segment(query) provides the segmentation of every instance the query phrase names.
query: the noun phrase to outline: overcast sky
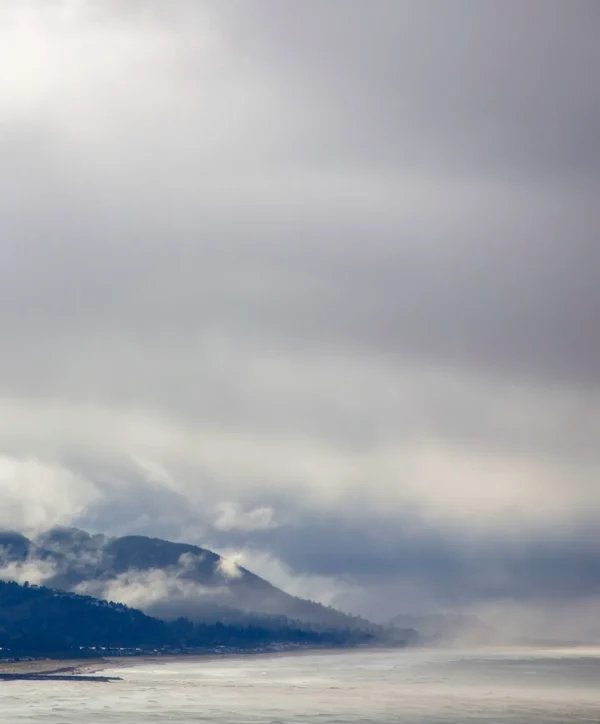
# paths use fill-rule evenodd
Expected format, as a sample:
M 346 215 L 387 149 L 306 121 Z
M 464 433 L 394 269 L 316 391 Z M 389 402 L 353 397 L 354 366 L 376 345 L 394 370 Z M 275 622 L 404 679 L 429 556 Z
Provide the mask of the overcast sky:
M 299 2 L 188 0 L 0 0 L 0 526 L 32 532 L 60 522 L 114 534 L 138 531 L 244 553 L 245 564 L 291 590 L 372 615 L 423 606 L 453 607 L 499 600 L 589 602 L 600 593 L 600 339 L 597 316 L 600 309 L 600 4 L 595 0 L 305 0 Z

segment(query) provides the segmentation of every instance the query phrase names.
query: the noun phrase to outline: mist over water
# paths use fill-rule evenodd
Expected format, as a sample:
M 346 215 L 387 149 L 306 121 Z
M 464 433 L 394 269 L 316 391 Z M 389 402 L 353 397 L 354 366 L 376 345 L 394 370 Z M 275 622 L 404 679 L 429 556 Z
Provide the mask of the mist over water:
M 0 686 L 0 706 L 5 722 L 73 724 L 88 720 L 95 724 L 168 722 L 229 722 L 233 724 L 316 722 L 323 724 L 346 722 L 402 722 L 406 724 L 460 724 L 467 722 L 538 724 L 600 721 L 600 650 L 519 650 L 363 652 L 192 660 L 160 661 L 114 670 L 124 681 L 107 684 L 9 682 Z

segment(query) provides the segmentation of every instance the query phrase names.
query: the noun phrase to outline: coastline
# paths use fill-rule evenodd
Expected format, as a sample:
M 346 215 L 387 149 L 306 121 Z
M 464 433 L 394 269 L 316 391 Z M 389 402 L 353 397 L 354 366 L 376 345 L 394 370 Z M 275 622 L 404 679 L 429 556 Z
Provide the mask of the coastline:
M 139 656 L 105 657 L 101 660 L 89 661 L 89 667 L 81 661 L 79 666 L 74 667 L 74 671 L 81 674 L 96 673 L 109 669 L 126 668 L 153 665 L 157 666 L 183 662 L 198 663 L 213 663 L 217 661 L 237 661 L 249 659 L 259 659 L 270 660 L 288 657 L 304 657 L 314 655 L 339 655 L 364 651 L 374 652 L 389 651 L 389 648 L 372 648 L 334 648 L 292 649 L 284 651 L 256 651 L 245 653 L 232 653 L 218 654 L 214 653 L 200 654 L 177 654 L 160 656 Z
M 389 647 L 349 647 L 347 648 L 326 648 L 294 649 L 279 651 L 254 651 L 246 653 L 213 653 L 199 654 L 195 653 L 185 654 L 122 656 L 81 659 L 48 659 L 0 663 L 0 673 L 8 674 L 81 675 L 91 675 L 114 669 L 153 665 L 165 665 L 182 662 L 205 663 L 227 660 L 239 660 L 259 658 L 269 660 L 292 656 L 297 657 L 319 655 L 340 655 L 355 652 L 374 652 L 389 651 Z M 407 650 L 401 646 L 397 650 Z
M 106 671 L 152 665 L 159 666 L 182 662 L 210 664 L 216 662 L 260 659 L 271 660 L 289 657 L 307 657 L 320 655 L 331 656 L 339 656 L 351 653 L 380 653 L 392 651 L 414 651 L 416 647 L 335 647 L 333 648 L 312 648 L 275 651 L 254 651 L 246 653 L 239 652 L 225 653 L 147 655 L 131 656 L 112 656 L 84 659 L 48 659 L 0 663 L 0 674 L 13 674 L 20 675 L 37 674 L 49 676 L 60 675 L 67 677 L 102 675 Z M 581 654 L 589 649 L 598 652 L 598 646 L 556 646 L 547 648 Z M 488 651 L 497 647 L 481 647 L 482 651 Z M 456 649 L 442 647 L 438 649 L 451 651 Z M 514 647 L 520 650 L 530 647 Z
M 54 675 L 85 675 L 95 673 L 104 669 L 104 660 L 100 659 L 67 659 L 63 660 L 57 659 L 42 659 L 32 661 L 0 662 L 0 673 L 5 674 L 31 674 Z

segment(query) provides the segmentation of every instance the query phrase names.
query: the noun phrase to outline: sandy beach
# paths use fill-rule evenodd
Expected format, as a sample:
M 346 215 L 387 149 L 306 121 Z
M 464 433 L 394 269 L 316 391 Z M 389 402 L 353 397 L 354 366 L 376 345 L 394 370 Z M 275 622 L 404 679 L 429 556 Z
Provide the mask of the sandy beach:
M 62 674 L 84 675 L 96 673 L 101 671 L 107 666 L 107 662 L 103 659 L 80 659 L 68 660 L 44 659 L 44 660 L 9 662 L 0 662 L 0 672 L 8 674 L 43 674 L 47 675 Z
M 273 659 L 292 656 L 297 657 L 321 654 L 328 655 L 336 655 L 347 654 L 353 651 L 364 651 L 364 649 L 305 649 L 299 650 L 222 654 L 189 654 L 157 656 L 131 656 L 82 659 L 47 659 L 32 661 L 6 662 L 0 662 L 0 673 L 15 674 L 43 674 L 50 675 L 59 674 L 86 675 L 99 674 L 107 670 L 137 666 L 151 665 L 158 666 L 183 661 L 207 663 L 216 661 L 255 658 Z

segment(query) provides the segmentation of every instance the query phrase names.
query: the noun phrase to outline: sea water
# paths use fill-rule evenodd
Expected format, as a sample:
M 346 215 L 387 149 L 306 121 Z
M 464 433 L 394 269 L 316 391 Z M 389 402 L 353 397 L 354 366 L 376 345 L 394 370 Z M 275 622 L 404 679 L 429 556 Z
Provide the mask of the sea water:
M 122 681 L 107 683 L 63 682 L 0 682 L 0 721 L 13 723 L 100 724 L 138 724 L 172 722 L 290 723 L 395 722 L 410 724 L 461 724 L 468 722 L 535 724 L 600 722 L 600 650 L 523 650 L 438 651 L 416 649 L 400 651 L 367 651 L 210 659 L 159 660 L 105 671 L 122 677 Z

